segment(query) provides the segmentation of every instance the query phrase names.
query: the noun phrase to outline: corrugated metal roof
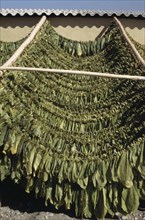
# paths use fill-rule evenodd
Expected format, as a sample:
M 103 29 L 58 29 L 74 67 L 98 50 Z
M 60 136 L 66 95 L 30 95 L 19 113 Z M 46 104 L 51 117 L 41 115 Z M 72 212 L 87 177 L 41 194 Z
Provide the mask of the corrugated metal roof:
M 120 17 L 118 16 L 131 17 L 129 16 L 137 17 L 141 17 L 145 18 L 145 12 L 132 12 L 114 11 L 109 11 L 91 10 L 74 10 L 52 9 L 1 9 L 0 12 L 0 14 L 4 16 L 11 15 L 13 16 L 18 15 L 22 16 L 26 14 L 30 16 L 31 16 L 35 14 L 39 16 L 43 15 L 47 15 L 48 16 L 53 15 L 57 16 L 62 15 L 66 16 L 70 15 L 75 16 L 79 15 L 84 16 L 88 15 L 93 16 L 105 16 L 105 15 L 110 17 L 115 15 L 116 16 Z

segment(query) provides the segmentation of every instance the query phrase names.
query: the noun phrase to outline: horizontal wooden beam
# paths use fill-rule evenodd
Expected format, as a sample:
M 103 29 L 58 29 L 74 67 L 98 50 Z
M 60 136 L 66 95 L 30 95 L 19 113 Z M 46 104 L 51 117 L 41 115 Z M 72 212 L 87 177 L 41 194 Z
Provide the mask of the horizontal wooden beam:
M 116 74 L 106 73 L 94 72 L 86 71 L 70 70 L 55 69 L 43 68 L 26 67 L 0 67 L 1 74 L 0 74 L 2 77 L 2 72 L 3 70 L 14 71 L 32 71 L 41 72 L 54 73 L 65 74 L 69 74 L 86 75 L 102 77 L 112 78 L 119 79 L 123 79 L 136 80 L 140 80 L 145 81 L 145 76 L 126 75 Z

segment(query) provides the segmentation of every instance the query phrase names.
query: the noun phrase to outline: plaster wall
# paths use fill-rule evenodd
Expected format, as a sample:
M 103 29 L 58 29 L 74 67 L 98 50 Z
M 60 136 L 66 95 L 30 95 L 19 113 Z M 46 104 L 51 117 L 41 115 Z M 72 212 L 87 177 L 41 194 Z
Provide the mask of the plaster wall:
M 145 19 L 131 19 L 127 18 L 129 19 L 119 19 L 123 25 L 127 33 L 137 42 L 143 45 L 145 45 Z
M 96 37 L 102 33 L 112 20 L 111 18 L 104 18 L 82 17 L 49 17 L 50 22 L 56 32 L 61 35 L 69 39 L 80 41 L 84 41 L 95 40 Z M 1 41 L 10 42 L 14 42 L 20 40 L 28 35 L 32 30 L 36 24 L 38 22 L 39 22 L 40 17 L 30 17 L 27 16 L 23 17 L 0 17 L 0 39 Z
M 80 41 L 87 41 L 91 40 L 92 41 L 102 33 L 107 27 L 110 23 L 112 19 L 110 18 L 104 18 L 86 17 L 64 17 L 58 18 L 60 17 L 56 17 L 54 18 L 49 18 L 51 24 L 57 33 L 69 39 Z
M 95 38 L 102 34 L 107 27 L 111 22 L 113 18 L 93 17 L 79 17 L 81 16 L 74 17 L 70 16 L 66 17 L 59 17 L 53 16 L 55 17 L 49 17 L 50 22 L 53 27 L 57 33 L 69 39 L 80 41 L 84 41 L 95 40 Z M 0 17 L 0 41 L 11 42 L 9 41 L 14 42 L 20 40 L 25 37 L 31 32 L 35 25 L 39 22 L 40 18 L 39 16 L 21 16 L 23 17 L 18 16 L 12 17 L 14 16 L 9 16 L 5 17 Z M 145 45 L 145 19 L 123 18 L 119 18 L 124 27 L 127 32 L 133 39 L 141 44 Z
M 0 40 L 6 42 L 13 42 L 21 40 L 21 39 L 26 37 L 29 34 L 40 19 L 41 18 L 35 17 L 26 17 L 28 16 L 22 17 L 17 16 L 15 17 L 0 17 Z

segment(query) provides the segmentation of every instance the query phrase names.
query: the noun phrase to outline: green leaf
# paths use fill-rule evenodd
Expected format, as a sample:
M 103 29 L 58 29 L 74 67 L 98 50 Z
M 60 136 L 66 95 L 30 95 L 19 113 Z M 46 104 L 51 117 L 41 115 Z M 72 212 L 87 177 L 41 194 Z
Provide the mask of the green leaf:
M 106 172 L 107 174 L 108 165 L 105 161 L 101 161 L 98 166 L 96 171 L 92 177 L 92 179 L 94 187 L 98 186 L 100 190 L 106 185 L 107 181 Z
M 78 179 L 77 182 L 82 189 L 86 189 L 87 185 L 88 187 L 88 182 L 89 178 L 87 177 L 83 179 Z
M 123 189 L 122 193 L 121 204 L 121 208 L 122 208 L 124 212 L 129 213 L 134 212 L 138 209 L 139 205 L 139 196 L 137 191 L 136 186 L 132 186 L 131 188 L 127 189 Z
M 72 191 L 71 184 L 65 184 L 64 192 L 65 194 L 64 199 L 65 203 L 65 207 L 68 209 L 72 208 L 71 207 L 72 201 Z
M 48 204 L 48 200 L 52 205 L 54 203 L 53 198 L 53 187 L 49 185 L 46 187 L 45 200 L 45 204 L 47 207 Z
M 118 159 L 116 156 L 114 159 L 110 161 L 110 163 L 107 173 L 107 178 L 110 183 L 113 181 L 114 182 L 118 182 L 117 168 L 118 164 Z
M 41 135 L 41 126 L 38 126 L 34 128 L 33 132 L 35 136 L 40 137 Z
M 26 165 L 26 171 L 28 175 L 32 174 L 32 171 L 33 167 L 32 166 L 33 164 L 36 151 L 36 147 L 32 147 L 31 151 L 30 152 L 30 156 L 27 164 Z
M 99 193 L 99 199 L 97 205 L 95 209 L 95 216 L 99 218 L 104 218 L 106 216 L 107 212 L 107 201 L 106 196 L 107 192 L 105 188 L 103 188 Z
M 140 156 L 138 157 L 137 164 L 137 169 L 140 173 L 143 179 L 145 179 L 145 144 L 143 141 L 140 146 L 141 148 Z
M 35 172 L 36 172 L 41 162 L 42 157 L 41 152 L 42 151 L 38 151 L 36 155 L 35 153 L 35 156 L 33 164 L 33 168 Z M 34 174 L 35 176 L 35 173 Z
M 81 193 L 81 203 L 83 216 L 86 218 L 91 218 L 92 214 L 91 205 L 89 201 L 89 194 L 87 190 L 82 190 Z
M 98 188 L 94 189 L 94 191 L 92 193 L 92 201 L 94 209 L 94 211 L 99 199 L 99 195 Z
M 101 50 L 104 49 L 105 41 L 105 37 L 102 37 L 101 42 L 101 46 L 100 44 Z
M 57 202 L 57 204 L 60 204 L 63 197 L 63 189 L 61 184 L 56 184 L 55 189 L 55 198 Z M 56 205 L 55 206 L 56 208 Z
M 139 189 L 140 198 L 143 200 L 145 200 L 145 180 L 140 180 L 139 183 L 139 188 L 138 191 Z
M 2 146 L 4 142 L 4 140 L 7 130 L 8 127 L 9 126 L 5 125 L 0 132 L 0 146 Z
M 20 134 L 19 137 L 18 135 L 16 141 L 14 137 L 14 140 L 12 140 L 16 142 L 13 143 L 13 145 L 10 150 L 11 150 L 12 155 L 16 154 L 18 150 L 18 148 L 21 138 Z
M 133 186 L 133 174 L 132 169 L 129 162 L 128 157 L 128 152 L 124 152 L 121 156 L 121 158 L 119 162 L 118 169 L 117 171 L 118 177 L 121 182 L 125 187 L 129 188 Z
M 27 178 L 27 183 L 25 191 L 28 193 L 30 193 L 31 189 L 32 190 L 34 186 L 34 179 L 30 177 L 29 178 L 28 180 Z

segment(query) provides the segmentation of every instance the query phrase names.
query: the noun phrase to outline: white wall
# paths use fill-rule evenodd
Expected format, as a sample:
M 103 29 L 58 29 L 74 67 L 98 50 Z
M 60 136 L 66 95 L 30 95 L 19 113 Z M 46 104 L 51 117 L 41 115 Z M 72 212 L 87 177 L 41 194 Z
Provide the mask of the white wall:
M 54 18 L 49 18 L 51 24 L 54 28 L 57 33 L 69 39 L 80 41 L 87 41 L 91 40 L 91 41 L 95 40 L 96 37 L 101 34 L 110 23 L 112 19 L 110 18 L 104 18 L 86 17 L 64 17 L 58 18 L 60 17 L 56 17 Z
M 49 17 L 50 22 L 53 27 L 57 33 L 69 39 L 80 41 L 84 41 L 95 40 L 96 37 L 100 35 L 111 22 L 113 20 L 112 18 L 94 17 L 65 17 L 61 16 L 63 17 Z M 0 40 L 5 41 L 10 41 L 12 42 L 20 40 L 28 35 L 40 19 L 40 17 L 29 16 L 15 17 L 10 16 L 8 17 L 0 17 Z M 145 45 L 145 19 L 123 18 L 119 18 L 124 27 L 127 32 L 133 39 L 141 44 Z
M 145 45 L 145 19 L 131 19 L 127 18 L 129 19 L 119 19 L 123 25 L 126 31 L 134 40 L 143 45 Z
M 91 18 L 83 17 L 51 17 L 47 19 L 49 19 L 51 24 L 54 28 L 57 33 L 69 39 L 80 41 L 84 41 L 95 40 L 96 37 L 103 32 L 106 27 L 110 24 L 111 20 L 111 18 L 97 18 L 89 17 Z M 0 18 L 0 39 L 1 41 L 10 42 L 8 41 L 14 42 L 20 40 L 28 35 L 39 20 L 41 18 L 31 17 L 26 16 L 24 17 L 4 17 Z
M 1 41 L 10 42 L 14 42 L 20 40 L 28 35 L 32 30 L 35 25 L 36 25 L 40 18 L 32 17 L 24 16 L 26 17 L 0 17 L 0 39 Z

